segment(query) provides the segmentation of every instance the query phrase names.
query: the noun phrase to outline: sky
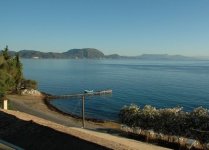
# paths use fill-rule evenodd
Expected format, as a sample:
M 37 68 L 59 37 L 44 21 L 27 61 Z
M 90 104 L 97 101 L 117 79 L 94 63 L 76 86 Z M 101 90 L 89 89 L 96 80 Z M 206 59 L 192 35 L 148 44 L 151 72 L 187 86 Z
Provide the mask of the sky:
M 8 45 L 11 50 L 17 51 L 25 49 L 30 50 L 37 50 L 45 52 L 63 52 L 73 48 L 95 48 L 100 50 L 106 54 L 112 54 L 116 53 L 122 55 L 131 56 L 145 54 L 179 54 L 189 56 L 209 56 L 209 0 L 0 0 L 0 50 Z

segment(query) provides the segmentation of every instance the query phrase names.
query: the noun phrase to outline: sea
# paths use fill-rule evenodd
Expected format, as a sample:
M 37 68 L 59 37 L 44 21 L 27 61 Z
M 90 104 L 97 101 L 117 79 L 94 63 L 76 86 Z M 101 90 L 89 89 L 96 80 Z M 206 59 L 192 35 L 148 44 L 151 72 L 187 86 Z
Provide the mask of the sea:
M 136 104 L 142 108 L 146 105 L 151 105 L 157 108 L 177 107 L 178 106 L 182 107 L 186 111 L 191 111 L 195 108 L 200 106 L 209 109 L 209 61 L 189 61 L 149 60 L 141 60 L 127 59 L 123 60 L 119 59 L 97 59 L 99 60 L 85 59 L 78 60 L 70 59 L 22 59 L 25 78 L 36 80 L 38 83 L 38 90 L 55 95 L 61 95 L 78 93 L 82 93 L 86 90 L 91 90 L 98 91 L 106 89 L 112 89 L 113 93 L 109 95 L 95 96 L 89 96 L 85 97 L 85 117 L 104 120 L 118 121 L 118 115 L 122 107 L 132 104 Z M 82 98 L 74 98 L 72 99 L 53 99 L 50 104 L 67 113 L 80 116 L 82 111 Z

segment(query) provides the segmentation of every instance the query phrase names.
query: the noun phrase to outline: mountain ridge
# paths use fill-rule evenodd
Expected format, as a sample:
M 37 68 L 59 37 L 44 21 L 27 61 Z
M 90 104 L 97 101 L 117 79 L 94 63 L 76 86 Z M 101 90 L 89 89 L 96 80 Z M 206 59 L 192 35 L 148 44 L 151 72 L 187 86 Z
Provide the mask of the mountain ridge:
M 201 58 L 191 57 L 181 55 L 177 55 L 159 54 L 144 54 L 137 56 L 122 56 L 118 54 L 105 55 L 103 52 L 97 49 L 93 48 L 86 48 L 78 49 L 74 48 L 61 53 L 57 52 L 43 52 L 35 50 L 21 50 L 17 52 L 13 51 L 9 51 L 9 54 L 13 56 L 15 56 L 16 53 L 19 53 L 19 55 L 21 58 L 25 58 L 32 59 L 30 58 L 38 59 L 36 58 L 45 59 L 132 59 L 151 60 L 202 60 Z

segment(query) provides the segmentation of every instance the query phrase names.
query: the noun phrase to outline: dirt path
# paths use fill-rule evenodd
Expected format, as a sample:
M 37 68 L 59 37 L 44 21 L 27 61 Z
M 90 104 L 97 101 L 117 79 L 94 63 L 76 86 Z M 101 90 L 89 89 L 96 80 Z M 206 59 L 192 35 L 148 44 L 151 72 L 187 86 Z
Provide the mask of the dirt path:
M 25 96 L 9 95 L 6 97 L 9 99 L 12 106 L 12 109 L 27 113 L 45 119 L 61 124 L 66 126 L 77 127 L 82 127 L 82 123 L 80 119 L 76 119 L 70 116 L 64 115 L 59 113 L 55 111 L 50 110 L 44 103 L 42 97 Z M 85 124 L 86 128 L 92 129 L 103 128 L 111 128 L 118 129 L 120 128 L 119 124 L 109 122 L 103 123 L 97 123 L 90 121 L 85 121 Z

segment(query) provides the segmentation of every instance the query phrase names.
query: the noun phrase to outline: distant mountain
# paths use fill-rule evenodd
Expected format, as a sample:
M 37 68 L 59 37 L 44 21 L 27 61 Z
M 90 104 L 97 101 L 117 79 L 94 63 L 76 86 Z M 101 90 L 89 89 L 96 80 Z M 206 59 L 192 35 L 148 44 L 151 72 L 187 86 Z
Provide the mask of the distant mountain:
M 105 58 L 118 59 L 133 59 L 148 60 L 194 60 L 199 58 L 189 57 L 188 57 L 180 55 L 176 55 L 160 54 L 143 54 L 139 56 L 121 56 L 117 54 L 112 54 L 114 55 L 106 55 Z
M 72 49 L 66 52 L 62 53 L 64 55 L 68 58 L 91 58 L 89 59 L 96 58 L 104 58 L 104 54 L 100 51 L 96 49 L 90 48 L 85 48 L 81 49 Z
M 154 60 L 193 60 L 196 58 L 190 57 L 188 57 L 180 55 L 175 55 L 161 54 L 144 54 L 140 56 L 135 57 L 138 59 Z
M 59 59 L 63 58 L 68 59 L 95 59 L 104 58 L 105 56 L 102 52 L 96 49 L 92 48 L 85 48 L 81 49 L 72 49 L 62 53 L 50 52 L 42 52 L 34 50 L 21 50 L 18 52 L 13 51 L 9 51 L 9 53 L 11 56 L 15 56 L 16 53 L 19 53 L 19 56 L 22 58 L 34 58 L 51 59 Z
M 118 59 L 123 57 L 117 54 L 112 54 L 110 55 L 106 55 L 105 58 Z
M 64 58 L 65 56 L 61 53 L 47 52 L 43 52 L 32 50 L 22 50 L 18 52 L 21 58 Z
M 121 56 L 117 54 L 105 55 L 104 54 L 104 53 L 97 49 L 91 48 L 84 48 L 82 49 L 72 49 L 62 53 L 50 52 L 42 52 L 34 50 L 22 50 L 17 53 L 19 53 L 20 57 L 23 58 L 32 58 L 51 59 L 131 59 L 150 60 L 204 60 L 200 58 L 188 57 L 180 55 L 176 55 L 160 54 L 143 54 L 139 56 Z M 17 52 L 11 51 L 9 51 L 9 54 L 13 56 L 14 56 Z M 205 60 L 209 60 L 209 59 L 203 59 Z

